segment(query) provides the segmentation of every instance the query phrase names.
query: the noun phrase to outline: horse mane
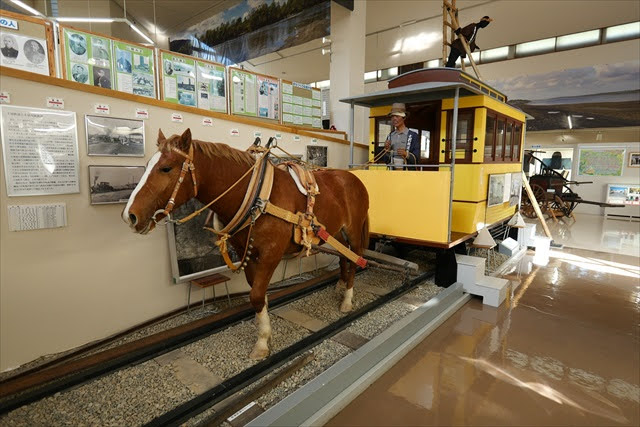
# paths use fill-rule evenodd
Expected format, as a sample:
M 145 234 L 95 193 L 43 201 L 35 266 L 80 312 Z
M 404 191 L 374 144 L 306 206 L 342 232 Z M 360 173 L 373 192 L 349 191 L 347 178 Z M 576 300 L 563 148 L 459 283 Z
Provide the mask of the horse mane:
M 241 165 L 245 165 L 252 166 L 255 162 L 255 158 L 250 153 L 236 149 L 224 143 L 214 143 L 198 140 L 192 140 L 195 149 L 200 151 L 209 158 L 222 157 L 236 162 Z M 173 135 L 172 137 L 168 138 L 162 143 L 158 143 L 158 147 L 160 151 L 165 151 L 176 145 L 180 137 L 179 135 Z

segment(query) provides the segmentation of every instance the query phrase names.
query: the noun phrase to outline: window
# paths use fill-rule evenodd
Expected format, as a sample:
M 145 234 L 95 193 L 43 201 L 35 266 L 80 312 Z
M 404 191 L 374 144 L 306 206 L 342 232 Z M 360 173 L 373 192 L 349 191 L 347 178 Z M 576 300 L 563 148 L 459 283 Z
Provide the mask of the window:
M 508 59 L 509 47 L 507 46 L 497 48 L 485 50 L 480 52 L 480 56 L 482 63 L 486 63 L 496 61 Z
M 458 111 L 458 122 L 456 140 L 456 162 L 471 162 L 473 146 L 474 113 L 475 109 L 464 109 Z M 450 154 L 451 148 L 453 112 L 447 111 L 447 129 L 446 154 L 445 158 L 447 163 L 451 161 Z
M 485 133 L 484 162 L 518 162 L 520 159 L 520 154 L 523 124 L 519 122 L 488 109 L 487 116 Z
M 546 39 L 523 43 L 516 45 L 516 57 L 520 57 L 540 54 L 553 52 L 555 48 L 556 37 Z
M 640 36 L 640 22 L 634 22 L 632 23 L 615 26 L 610 27 L 606 29 L 605 42 L 612 42 L 637 38 Z
M 599 43 L 600 39 L 600 30 L 593 30 L 589 31 L 578 33 L 562 36 L 557 37 L 556 48 L 559 50 L 574 49 L 587 46 L 595 45 Z

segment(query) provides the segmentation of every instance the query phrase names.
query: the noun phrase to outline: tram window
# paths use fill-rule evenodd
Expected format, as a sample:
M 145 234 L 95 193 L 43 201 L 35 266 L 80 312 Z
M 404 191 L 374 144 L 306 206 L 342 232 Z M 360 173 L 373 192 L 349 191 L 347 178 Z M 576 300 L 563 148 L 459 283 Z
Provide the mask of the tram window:
M 470 162 L 473 148 L 473 140 L 474 118 L 475 110 L 473 109 L 460 110 L 458 116 L 458 123 L 456 139 L 456 161 L 466 162 Z M 448 114 L 447 117 L 448 122 L 447 131 L 447 151 L 446 162 L 450 161 L 449 153 L 451 148 L 452 128 L 452 114 Z
M 515 161 L 519 161 L 520 157 L 520 145 L 522 137 L 522 128 L 520 124 L 517 122 L 514 126 L 513 145 L 512 160 Z
M 387 137 L 391 132 L 392 128 L 390 119 L 386 117 L 376 118 L 376 133 L 375 137 L 376 139 L 375 143 L 385 142 Z
M 498 120 L 496 136 L 495 151 L 495 158 L 494 156 L 495 161 L 502 161 L 504 157 L 503 158 L 504 150 L 504 142 L 505 136 L 506 120 Z
M 508 161 L 511 160 L 512 156 L 512 139 L 513 131 L 512 133 L 513 123 L 509 122 L 507 122 L 506 126 L 505 145 L 504 160 Z
M 495 136 L 496 120 L 495 116 L 487 115 L 486 128 L 485 138 L 484 155 L 485 161 L 493 161 L 494 157 L 494 148 Z
M 420 135 L 420 150 L 421 150 L 420 154 L 422 159 L 426 159 L 430 157 L 430 131 L 426 130 L 423 130 Z

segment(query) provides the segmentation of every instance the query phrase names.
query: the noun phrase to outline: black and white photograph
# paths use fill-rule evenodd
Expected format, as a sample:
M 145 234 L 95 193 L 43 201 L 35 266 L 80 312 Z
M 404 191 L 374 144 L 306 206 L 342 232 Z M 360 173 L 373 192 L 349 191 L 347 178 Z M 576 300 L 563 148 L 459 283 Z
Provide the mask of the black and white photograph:
M 272 156 L 271 159 L 272 163 L 275 165 L 288 162 L 295 162 L 297 163 L 302 161 L 303 154 L 292 154 L 292 156 L 291 157 L 287 156 L 277 156 L 279 157 Z
M 309 145 L 307 148 L 306 158 L 307 163 L 317 166 L 323 167 L 327 167 L 327 146 L 313 146 Z
M 90 201 L 92 205 L 99 204 L 127 203 L 128 199 L 144 174 L 145 166 L 103 166 L 89 165 L 90 192 Z
M 41 43 L 34 39 L 30 39 L 25 42 L 23 49 L 25 55 L 28 61 L 34 64 L 40 64 L 44 61 L 46 57 L 45 50 Z
M 178 91 L 178 95 L 179 103 L 183 105 L 192 106 L 196 106 L 196 99 L 193 93 L 192 92 Z
M 93 67 L 93 72 L 94 86 L 96 86 L 111 89 L 111 77 L 110 70 L 105 68 Z
M 153 76 L 148 74 L 143 74 L 134 72 L 133 75 L 133 82 L 134 86 L 144 86 L 153 88 L 154 86 Z
M 511 182 L 509 200 L 509 206 L 514 206 L 518 205 L 520 199 L 520 195 L 522 190 L 522 172 L 511 173 Z
M 173 62 L 173 70 L 174 70 L 176 74 L 195 76 L 193 69 L 193 66 L 186 64 L 178 62 Z
M 173 75 L 174 71 L 172 62 L 169 60 L 165 59 L 164 61 L 163 70 L 164 74 L 169 76 Z
M 167 227 L 173 276 L 176 282 L 180 283 L 187 276 L 206 272 L 209 274 L 213 271 L 226 269 L 226 265 L 219 249 L 215 244 L 216 235 L 202 228 L 209 216 L 202 214 L 177 227 L 171 224 Z M 183 218 L 204 206 L 203 204 L 194 198 L 174 210 L 172 214 L 175 218 Z M 236 263 L 240 259 L 233 247 L 228 245 L 229 255 L 232 261 Z M 211 226 L 211 218 L 206 225 Z
M 178 89 L 189 91 L 195 91 L 195 78 L 194 78 L 187 76 L 178 76 L 177 79 L 177 85 Z
M 631 152 L 629 155 L 629 161 L 628 166 L 634 168 L 640 168 L 640 153 L 636 152 Z
M 143 157 L 145 136 L 144 131 L 144 121 L 140 120 L 108 117 L 91 115 L 86 115 L 85 119 L 87 143 L 87 154 L 91 156 L 124 156 Z
M 109 46 L 109 42 L 101 38 L 93 37 L 92 40 L 92 58 L 95 59 L 98 65 L 107 66 L 110 62 Z
M 12 35 L 6 34 L 2 34 L 2 48 L 1 46 L 0 51 L 3 57 L 11 59 L 15 59 L 19 54 L 18 47 L 16 40 Z
M 488 207 L 494 206 L 502 204 L 504 199 L 505 174 L 497 174 L 495 175 L 490 175 L 489 178 L 488 201 Z
M 82 83 L 87 83 L 89 74 L 88 67 L 83 64 L 73 64 L 71 69 L 72 79 L 77 82 Z
M 72 53 L 80 57 L 86 58 L 87 48 L 87 43 L 86 38 L 82 35 L 77 33 L 73 33 L 69 35 L 69 47 Z

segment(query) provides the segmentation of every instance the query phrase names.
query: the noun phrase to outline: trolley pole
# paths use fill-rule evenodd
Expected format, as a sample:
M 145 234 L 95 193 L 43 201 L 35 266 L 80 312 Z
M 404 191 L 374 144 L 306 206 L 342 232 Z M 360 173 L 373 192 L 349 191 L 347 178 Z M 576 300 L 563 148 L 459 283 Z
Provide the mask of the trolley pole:
M 454 171 L 456 151 L 457 131 L 458 114 L 459 96 L 459 87 L 456 87 L 455 92 L 454 99 L 452 123 L 451 142 L 451 156 L 450 179 L 450 195 L 449 206 L 448 229 L 448 242 L 451 242 L 452 209 L 454 188 Z
M 353 100 L 350 104 L 350 121 L 349 125 L 350 129 L 349 136 L 350 134 L 350 165 L 354 165 L 354 116 L 355 112 L 354 107 L 354 103 Z

